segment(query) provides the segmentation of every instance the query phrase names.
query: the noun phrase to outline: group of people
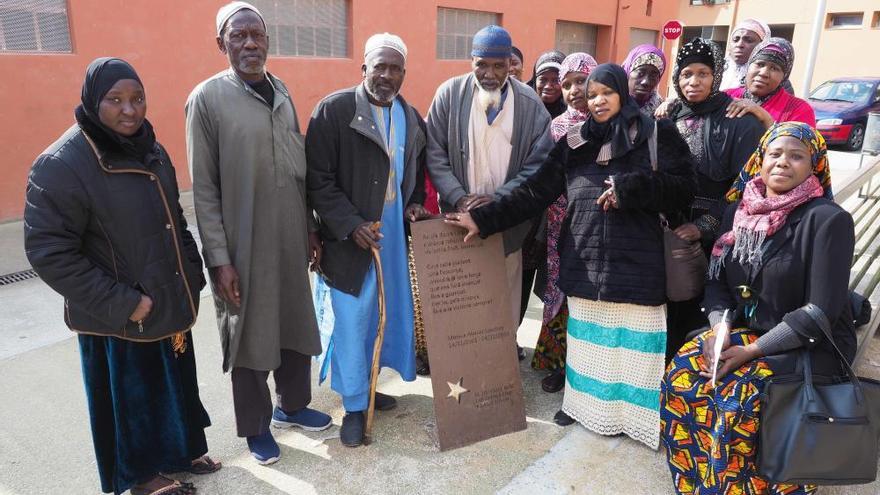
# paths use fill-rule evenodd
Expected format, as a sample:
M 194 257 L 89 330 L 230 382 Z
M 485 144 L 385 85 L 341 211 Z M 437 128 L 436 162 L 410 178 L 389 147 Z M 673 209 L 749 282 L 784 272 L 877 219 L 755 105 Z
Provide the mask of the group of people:
M 655 449 L 665 445 L 676 492 L 810 493 L 814 488 L 774 485 L 757 475 L 755 453 L 761 388 L 769 376 L 790 369 L 795 350 L 807 348 L 816 356 L 813 368 L 833 375 L 835 365 L 815 314 L 830 322 L 838 346 L 852 355 L 855 340 L 845 299 L 854 241 L 852 217 L 832 202 L 826 148 L 808 105 L 785 91 L 794 55 L 789 42 L 771 36 L 765 24 L 750 19 L 732 31 L 732 65 L 715 42 L 697 38 L 680 46 L 670 79 L 675 96 L 664 101 L 656 90 L 668 66 L 664 52 L 651 45 L 636 46 L 621 65 L 597 63 L 591 54 L 546 52 L 535 63 L 531 81 L 521 82 L 525 59 L 503 27 L 487 26 L 474 35 L 471 72 L 446 81 L 438 89 L 425 119 L 400 95 L 406 74 L 407 46 L 399 36 L 377 33 L 365 43 L 361 84 L 329 94 L 315 108 L 303 138 L 289 89 L 266 69 L 268 34 L 259 9 L 241 1 L 220 8 L 216 18 L 217 47 L 231 67 L 197 85 L 186 103 L 186 139 L 202 256 L 183 216 L 173 167 L 146 117 L 146 90 L 131 64 L 116 58 L 98 58 L 88 67 L 74 125 L 36 159 L 29 177 L 25 215 L 26 252 L 37 274 L 65 298 L 65 322 L 78 336 L 99 474 L 104 493 L 192 494 L 196 486 L 167 476 L 173 472 L 212 473 L 222 466 L 208 456 L 204 430 L 211 423 L 200 401 L 191 333 L 208 267 L 221 339 L 223 371 L 230 372 L 237 432 L 259 464 L 275 463 L 282 454 L 269 428 L 329 429 L 332 417 L 309 407 L 312 358 L 320 355 L 320 381 L 329 376 L 345 410 L 339 438 L 346 447 L 362 445 L 368 404 L 383 412 L 396 406 L 395 397 L 370 390 L 370 373 L 378 320 L 376 267 L 371 252 L 377 249 L 388 310 L 380 364 L 412 382 L 416 375 L 414 324 L 419 310 L 412 295 L 407 242 L 409 224 L 432 216 L 434 200 L 449 223 L 463 227 L 465 239 L 502 232 L 511 314 L 499 316 L 517 326 L 533 289 L 544 303 L 543 320 L 531 367 L 548 372 L 541 385 L 549 393 L 565 390 L 557 424 L 579 423 L 603 435 L 625 434 Z M 704 295 L 682 303 L 667 301 L 663 237 L 665 225 L 711 260 Z M 718 326 L 733 327 L 718 357 L 712 351 Z M 719 385 L 710 385 L 708 370 L 720 364 Z M 266 380 L 271 371 L 275 384 L 275 405 Z M 725 91 L 721 85 L 735 76 L 740 82 Z

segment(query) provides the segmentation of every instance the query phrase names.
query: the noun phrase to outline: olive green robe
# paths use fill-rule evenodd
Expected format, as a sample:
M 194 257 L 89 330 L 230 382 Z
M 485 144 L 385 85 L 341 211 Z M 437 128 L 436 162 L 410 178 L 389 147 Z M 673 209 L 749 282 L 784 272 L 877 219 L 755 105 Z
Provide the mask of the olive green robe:
M 289 349 L 308 355 L 320 355 L 321 347 L 308 277 L 308 231 L 314 228 L 314 221 L 306 201 L 306 161 L 295 109 L 287 89 L 279 79 L 269 75 L 275 90 L 272 108 L 230 68 L 199 84 L 192 92 L 186 104 L 186 136 L 196 215 L 207 268 L 232 263 L 240 276 L 241 308 L 235 308 L 214 295 L 223 352 L 223 371 L 236 367 L 268 371 L 280 367 L 280 349 Z

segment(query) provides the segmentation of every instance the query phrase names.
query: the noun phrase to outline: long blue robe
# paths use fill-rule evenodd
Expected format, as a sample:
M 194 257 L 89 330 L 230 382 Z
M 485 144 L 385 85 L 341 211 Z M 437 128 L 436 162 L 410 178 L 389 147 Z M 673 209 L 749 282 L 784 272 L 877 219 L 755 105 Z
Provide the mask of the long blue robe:
M 178 472 L 190 467 L 191 461 L 205 454 L 207 447 L 204 429 L 211 424 L 199 396 L 192 335 L 186 332 L 187 350 L 175 356 L 170 338 L 154 342 L 133 342 L 107 336 L 79 335 L 82 372 L 87 398 L 95 453 L 103 493 L 121 494 L 136 484 L 146 481 L 161 472 Z
M 391 168 L 381 223 L 380 259 L 382 264 L 386 306 L 386 325 L 380 361 L 380 366 L 395 369 L 405 381 L 415 380 L 415 365 L 412 294 L 410 284 L 404 223 L 404 206 L 400 188 L 404 173 L 404 153 L 406 138 L 406 113 L 396 98 L 391 108 L 373 106 L 374 117 L 387 146 Z M 315 300 L 319 326 L 324 334 L 332 328 L 332 334 L 326 344 L 321 376 L 323 382 L 329 363 L 331 374 L 331 388 L 341 395 L 346 412 L 367 410 L 369 399 L 369 377 L 378 325 L 377 284 L 375 266 L 371 264 L 359 295 L 354 296 L 332 288 L 319 278 L 316 285 Z

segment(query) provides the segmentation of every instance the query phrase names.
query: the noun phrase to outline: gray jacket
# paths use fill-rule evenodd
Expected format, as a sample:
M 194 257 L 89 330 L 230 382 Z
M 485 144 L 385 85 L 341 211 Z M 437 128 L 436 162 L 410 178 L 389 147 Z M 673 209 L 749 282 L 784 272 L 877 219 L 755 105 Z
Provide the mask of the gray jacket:
M 467 180 L 468 152 L 468 129 L 475 82 L 473 74 L 469 73 L 448 80 L 438 88 L 429 111 L 427 122 L 428 145 L 427 152 L 427 168 L 431 179 L 440 196 L 440 206 L 443 211 L 452 211 L 456 203 L 471 190 Z M 537 170 L 546 158 L 553 146 L 550 130 L 551 117 L 534 90 L 517 80 L 509 79 L 511 97 L 515 98 L 514 115 L 513 146 L 505 184 L 494 192 L 498 199 L 506 195 Z M 531 224 L 526 222 L 504 232 L 505 254 L 519 250 Z

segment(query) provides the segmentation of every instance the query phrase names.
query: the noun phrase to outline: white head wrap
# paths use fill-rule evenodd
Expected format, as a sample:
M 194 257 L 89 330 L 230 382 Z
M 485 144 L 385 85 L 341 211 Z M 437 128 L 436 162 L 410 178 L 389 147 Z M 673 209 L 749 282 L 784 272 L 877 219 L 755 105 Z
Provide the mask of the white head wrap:
M 753 32 L 763 41 L 771 36 L 771 29 L 767 23 L 761 20 L 750 18 L 751 19 L 746 19 L 737 24 L 730 34 L 731 39 L 736 31 L 743 29 L 748 30 Z
M 233 1 L 220 8 L 216 16 L 216 23 L 217 35 L 219 36 L 221 32 L 230 18 L 241 10 L 250 10 L 257 14 L 263 22 L 265 28 L 265 21 L 263 16 L 257 8 L 247 2 L 239 1 Z
M 385 32 L 383 33 L 375 34 L 368 39 L 365 46 L 364 53 L 365 58 L 370 52 L 380 48 L 390 48 L 400 53 L 405 60 L 407 56 L 407 48 L 404 42 L 399 36 Z

